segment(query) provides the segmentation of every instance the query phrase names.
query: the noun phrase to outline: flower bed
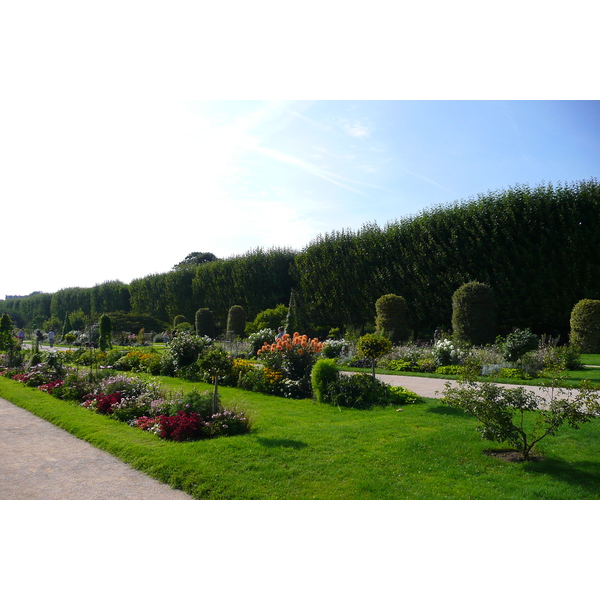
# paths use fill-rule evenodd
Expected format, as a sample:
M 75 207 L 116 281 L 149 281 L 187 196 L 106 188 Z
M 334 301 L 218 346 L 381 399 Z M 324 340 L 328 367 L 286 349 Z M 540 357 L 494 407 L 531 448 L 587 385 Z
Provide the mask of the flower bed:
M 184 441 L 236 435 L 247 433 L 250 429 L 249 421 L 243 413 L 235 410 L 223 410 L 212 414 L 212 393 L 195 390 L 187 393 L 166 393 L 155 380 L 144 380 L 138 377 L 129 377 L 123 374 L 113 375 L 105 373 L 99 376 L 89 372 L 79 372 L 75 370 L 66 370 L 64 379 L 55 379 L 53 369 L 46 368 L 45 363 L 38 363 L 24 372 L 16 373 L 12 370 L 4 370 L 1 374 L 29 386 L 33 386 L 60 399 L 77 402 L 84 408 L 127 423 L 167 440 Z

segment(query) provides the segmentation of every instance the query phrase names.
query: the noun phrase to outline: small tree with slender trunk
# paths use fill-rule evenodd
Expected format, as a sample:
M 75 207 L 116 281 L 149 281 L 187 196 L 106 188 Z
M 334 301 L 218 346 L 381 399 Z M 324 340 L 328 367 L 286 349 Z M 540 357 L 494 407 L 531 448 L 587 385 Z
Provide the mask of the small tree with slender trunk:
M 219 401 L 218 388 L 219 380 L 229 374 L 233 368 L 233 360 L 223 348 L 214 346 L 198 358 L 197 363 L 200 369 L 211 376 L 214 386 L 212 408 L 213 414 L 219 413 Z
M 376 333 L 377 334 L 367 334 L 358 339 L 357 348 L 360 354 L 371 360 L 372 368 L 373 384 L 375 385 L 376 378 L 375 374 L 375 370 L 377 359 L 382 357 L 391 350 L 392 344 L 390 340 L 380 334 Z

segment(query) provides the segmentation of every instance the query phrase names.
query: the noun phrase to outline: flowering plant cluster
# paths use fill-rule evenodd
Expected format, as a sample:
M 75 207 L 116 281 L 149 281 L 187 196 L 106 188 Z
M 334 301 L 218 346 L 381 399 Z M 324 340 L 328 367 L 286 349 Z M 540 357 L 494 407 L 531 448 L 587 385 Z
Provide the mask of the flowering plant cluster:
M 457 365 L 462 363 L 466 356 L 465 352 L 450 340 L 447 339 L 443 340 L 439 340 L 433 345 L 432 353 L 437 366 Z
M 308 383 L 310 376 L 310 372 L 325 344 L 316 338 L 311 339 L 297 332 L 291 337 L 287 333 L 271 344 L 265 343 L 258 352 L 258 356 L 266 366 L 273 370 L 282 372 L 288 379 L 295 380 L 305 379 Z
M 62 386 L 64 381 L 60 380 L 55 380 L 57 381 L 52 381 L 48 383 L 38 386 L 38 389 L 52 395 L 56 389 Z
M 270 344 L 274 343 L 276 334 L 272 329 L 268 328 L 264 328 L 257 332 L 249 335 L 247 340 L 250 345 L 250 356 L 256 356 L 259 350 L 266 344 Z
M 348 356 L 350 351 L 350 342 L 344 339 L 329 339 L 324 342 L 324 346 L 322 351 L 322 355 L 326 358 L 344 358 Z

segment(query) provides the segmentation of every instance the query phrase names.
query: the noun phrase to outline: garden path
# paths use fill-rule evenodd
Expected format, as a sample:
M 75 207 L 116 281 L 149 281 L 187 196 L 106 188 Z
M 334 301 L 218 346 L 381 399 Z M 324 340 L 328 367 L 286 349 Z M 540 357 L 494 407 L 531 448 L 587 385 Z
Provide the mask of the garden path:
M 175 490 L 135 470 L 111 455 L 94 447 L 35 415 L 0 398 L 0 499 L 13 500 L 192 500 L 185 492 Z
M 457 382 L 453 380 L 439 379 L 424 377 L 420 377 L 397 375 L 389 375 L 377 374 L 376 377 L 384 382 L 394 386 L 400 386 L 416 393 L 420 396 L 428 398 L 440 398 L 444 390 L 447 383 L 456 386 Z M 543 388 L 536 386 L 531 386 L 511 384 L 497 384 L 503 387 L 514 388 L 523 387 L 533 391 L 536 395 L 543 396 L 544 392 Z M 347 371 L 346 374 L 352 374 Z

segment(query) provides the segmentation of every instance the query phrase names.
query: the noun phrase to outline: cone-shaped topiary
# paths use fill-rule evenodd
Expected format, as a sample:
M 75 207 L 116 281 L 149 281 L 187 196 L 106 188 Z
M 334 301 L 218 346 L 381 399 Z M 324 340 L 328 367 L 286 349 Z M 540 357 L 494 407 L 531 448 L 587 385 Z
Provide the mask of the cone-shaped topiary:
M 600 353 L 600 300 L 590 299 L 583 299 L 578 302 L 571 311 L 570 326 L 571 330 L 570 337 L 570 344 L 578 348 L 580 352 L 587 353 Z
M 200 308 L 195 314 L 195 326 L 197 335 L 202 336 L 207 336 L 213 339 L 215 332 L 215 327 L 213 313 L 209 308 Z
M 244 335 L 246 323 L 246 313 L 243 307 L 239 305 L 235 305 L 230 307 L 228 315 L 227 326 L 227 335 L 232 338 L 243 337 Z
M 490 286 L 476 281 L 472 281 L 463 285 L 456 290 L 452 298 L 452 324 L 455 341 L 481 346 L 493 342 L 495 338 L 495 324 L 496 316 L 494 292 Z
M 407 340 L 409 336 L 409 331 L 407 323 L 407 307 L 405 299 L 401 296 L 393 294 L 387 294 L 379 298 L 375 303 L 376 311 L 376 325 L 378 332 L 386 336 L 395 344 Z

